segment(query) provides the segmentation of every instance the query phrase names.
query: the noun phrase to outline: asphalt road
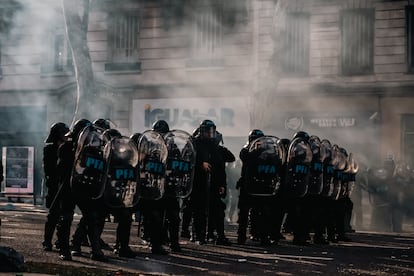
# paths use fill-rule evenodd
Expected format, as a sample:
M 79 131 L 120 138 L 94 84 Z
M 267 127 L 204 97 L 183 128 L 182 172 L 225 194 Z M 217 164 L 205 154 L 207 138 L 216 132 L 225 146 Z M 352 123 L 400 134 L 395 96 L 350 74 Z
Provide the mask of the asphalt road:
M 74 275 L 75 269 L 85 275 L 217 275 L 414 275 L 414 231 L 407 233 L 386 233 L 358 232 L 350 234 L 352 242 L 323 245 L 299 246 L 293 245 L 289 234 L 285 235 L 286 239 L 280 242 L 277 246 L 263 247 L 256 242 L 248 241 L 246 245 L 236 245 L 236 224 L 227 225 L 228 238 L 233 242 L 233 246 L 196 245 L 188 241 L 180 241 L 183 248 L 183 253 L 172 253 L 166 256 L 155 255 L 151 254 L 149 249 L 137 236 L 137 222 L 133 224 L 131 236 L 131 246 L 139 255 L 134 259 L 119 258 L 110 251 L 105 250 L 105 254 L 109 257 L 109 261 L 105 263 L 92 261 L 88 257 L 89 247 L 82 248 L 85 253 L 83 257 L 74 257 L 72 261 L 60 261 L 56 250 L 49 252 L 43 251 L 41 245 L 46 211 L 41 207 L 35 207 L 30 204 L 16 204 L 11 205 L 2 203 L 0 207 L 1 226 L 0 231 L 0 246 L 9 246 L 15 249 L 24 256 L 26 266 L 31 269 L 21 275 L 29 275 L 46 271 L 40 268 L 52 267 L 47 274 Z M 106 223 L 103 239 L 110 244 L 114 244 L 116 223 Z M 75 225 L 80 216 L 75 216 Z M 3 275 L 16 275 L 16 273 L 0 274 Z

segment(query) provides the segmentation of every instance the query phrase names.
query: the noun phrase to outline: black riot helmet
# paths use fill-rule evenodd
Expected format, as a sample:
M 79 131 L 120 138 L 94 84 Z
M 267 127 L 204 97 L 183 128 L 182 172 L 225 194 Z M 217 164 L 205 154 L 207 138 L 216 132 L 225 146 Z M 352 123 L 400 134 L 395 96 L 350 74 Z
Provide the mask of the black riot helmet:
M 264 135 L 263 131 L 262 131 L 258 129 L 254 129 L 250 131 L 248 138 L 249 143 L 260 137 L 263 137 Z
M 286 138 L 282 138 L 278 140 L 277 143 L 278 144 L 279 144 L 284 152 L 287 152 L 289 148 L 290 142 L 291 142 L 290 139 Z
M 59 123 L 56 123 L 51 126 L 49 134 L 45 141 L 45 143 L 54 143 L 58 141 L 60 139 L 67 133 L 69 132 L 69 128 L 66 124 L 62 122 L 57 122 Z
M 78 120 L 73 124 L 71 132 L 69 132 L 64 136 L 71 136 L 74 141 L 76 141 L 79 135 L 84 128 L 93 124 L 88 120 L 83 118 Z
M 137 146 L 139 141 L 139 140 L 142 134 L 140 133 L 135 133 L 133 134 L 129 137 L 129 138 L 136 143 Z
M 310 136 L 309 140 L 311 147 L 312 153 L 315 155 L 320 153 L 321 143 L 319 136 L 313 135 L 311 136 Z
M 312 143 L 313 142 L 320 144 L 321 142 L 320 138 L 319 137 L 315 135 L 311 135 L 309 139 Z
M 293 139 L 300 138 L 302 138 L 306 140 L 309 140 L 310 136 L 307 132 L 303 131 L 299 131 L 297 132 L 293 135 Z
M 287 150 L 291 141 L 289 140 L 291 139 L 286 138 L 282 138 L 279 140 L 279 144 L 286 148 Z
M 114 129 L 108 129 L 104 131 L 102 135 L 103 137 L 103 139 L 105 143 L 110 141 L 113 138 L 117 137 L 121 137 L 122 135 L 118 130 Z
M 344 154 L 345 157 L 348 157 L 348 154 L 345 148 L 341 147 L 339 147 L 339 151 L 343 154 Z
M 159 133 L 164 134 L 170 131 L 168 123 L 164 120 L 157 120 L 157 121 L 153 123 L 152 127 L 152 131 L 153 130 Z
M 200 127 L 199 126 L 201 138 L 211 139 L 215 139 L 216 137 L 216 126 L 213 121 L 206 119 L 201 122 Z
M 94 125 L 100 128 L 105 129 L 110 129 L 110 121 L 108 119 L 98 118 L 100 119 L 96 119 L 93 123 L 93 125 Z

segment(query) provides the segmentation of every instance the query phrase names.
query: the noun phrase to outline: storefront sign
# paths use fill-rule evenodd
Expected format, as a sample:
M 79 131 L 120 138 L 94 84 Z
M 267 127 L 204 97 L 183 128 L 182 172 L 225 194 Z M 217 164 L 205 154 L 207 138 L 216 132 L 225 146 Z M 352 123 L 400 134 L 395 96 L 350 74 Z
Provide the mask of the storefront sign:
M 301 114 L 300 116 L 294 115 L 282 115 L 285 119 L 284 118 L 285 129 L 292 130 L 309 129 L 307 128 L 316 129 L 321 129 L 354 128 L 359 128 L 367 125 L 369 120 L 369 113 L 365 114 L 360 113 L 351 115 L 342 115 L 320 114 Z
M 199 125 L 202 120 L 209 119 L 213 121 L 217 126 L 217 130 L 227 136 L 243 136 L 250 131 L 250 124 L 249 99 L 246 97 L 209 97 L 205 98 L 175 98 L 133 100 L 132 125 L 132 132 L 141 132 L 150 128 L 154 122 L 161 119 L 167 121 L 171 129 L 180 129 L 192 133 Z

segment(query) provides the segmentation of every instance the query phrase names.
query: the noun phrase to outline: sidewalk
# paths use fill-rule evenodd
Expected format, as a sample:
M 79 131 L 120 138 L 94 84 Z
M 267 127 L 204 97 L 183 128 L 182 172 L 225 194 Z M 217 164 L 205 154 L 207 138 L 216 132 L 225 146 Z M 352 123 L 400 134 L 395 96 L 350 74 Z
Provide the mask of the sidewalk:
M 35 212 L 42 212 L 46 213 L 47 212 L 47 208 L 45 206 L 41 205 L 34 205 L 32 200 L 27 199 L 22 202 L 19 202 L 9 201 L 7 197 L 0 197 L 0 211 L 14 211 Z

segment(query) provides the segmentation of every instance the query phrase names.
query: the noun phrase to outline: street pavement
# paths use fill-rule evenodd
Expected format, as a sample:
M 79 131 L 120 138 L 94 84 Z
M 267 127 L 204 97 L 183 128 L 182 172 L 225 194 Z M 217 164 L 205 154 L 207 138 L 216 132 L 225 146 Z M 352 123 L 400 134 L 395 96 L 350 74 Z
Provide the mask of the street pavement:
M 57 249 L 51 252 L 44 252 L 41 246 L 44 222 L 46 218 L 47 210 L 41 206 L 35 206 L 29 203 L 15 203 L 0 201 L 0 246 L 10 246 L 23 255 L 28 270 L 20 275 L 181 275 L 324 275 L 414 275 L 414 230 L 412 226 L 405 226 L 405 233 L 383 233 L 363 231 L 349 234 L 353 242 L 343 242 L 327 245 L 296 246 L 292 244 L 292 238 L 291 234 L 285 234 L 286 239 L 281 241 L 276 245 L 264 247 L 257 242 L 249 240 L 245 245 L 236 245 L 236 225 L 232 223 L 225 225 L 228 236 L 233 243 L 231 246 L 220 246 L 209 244 L 200 246 L 186 240 L 180 240 L 184 252 L 165 255 L 153 255 L 148 247 L 138 236 L 138 225 L 134 221 L 131 233 L 131 247 L 139 254 L 135 259 L 119 258 L 111 250 L 104 250 L 109 262 L 97 262 L 89 259 L 88 255 L 89 247 L 83 247 L 83 257 L 73 257 L 73 261 L 59 261 Z M 116 223 L 107 222 L 102 237 L 111 246 L 115 240 Z M 75 214 L 73 226 L 75 226 L 80 216 Z M 13 272 L 0 275 L 19 275 Z

